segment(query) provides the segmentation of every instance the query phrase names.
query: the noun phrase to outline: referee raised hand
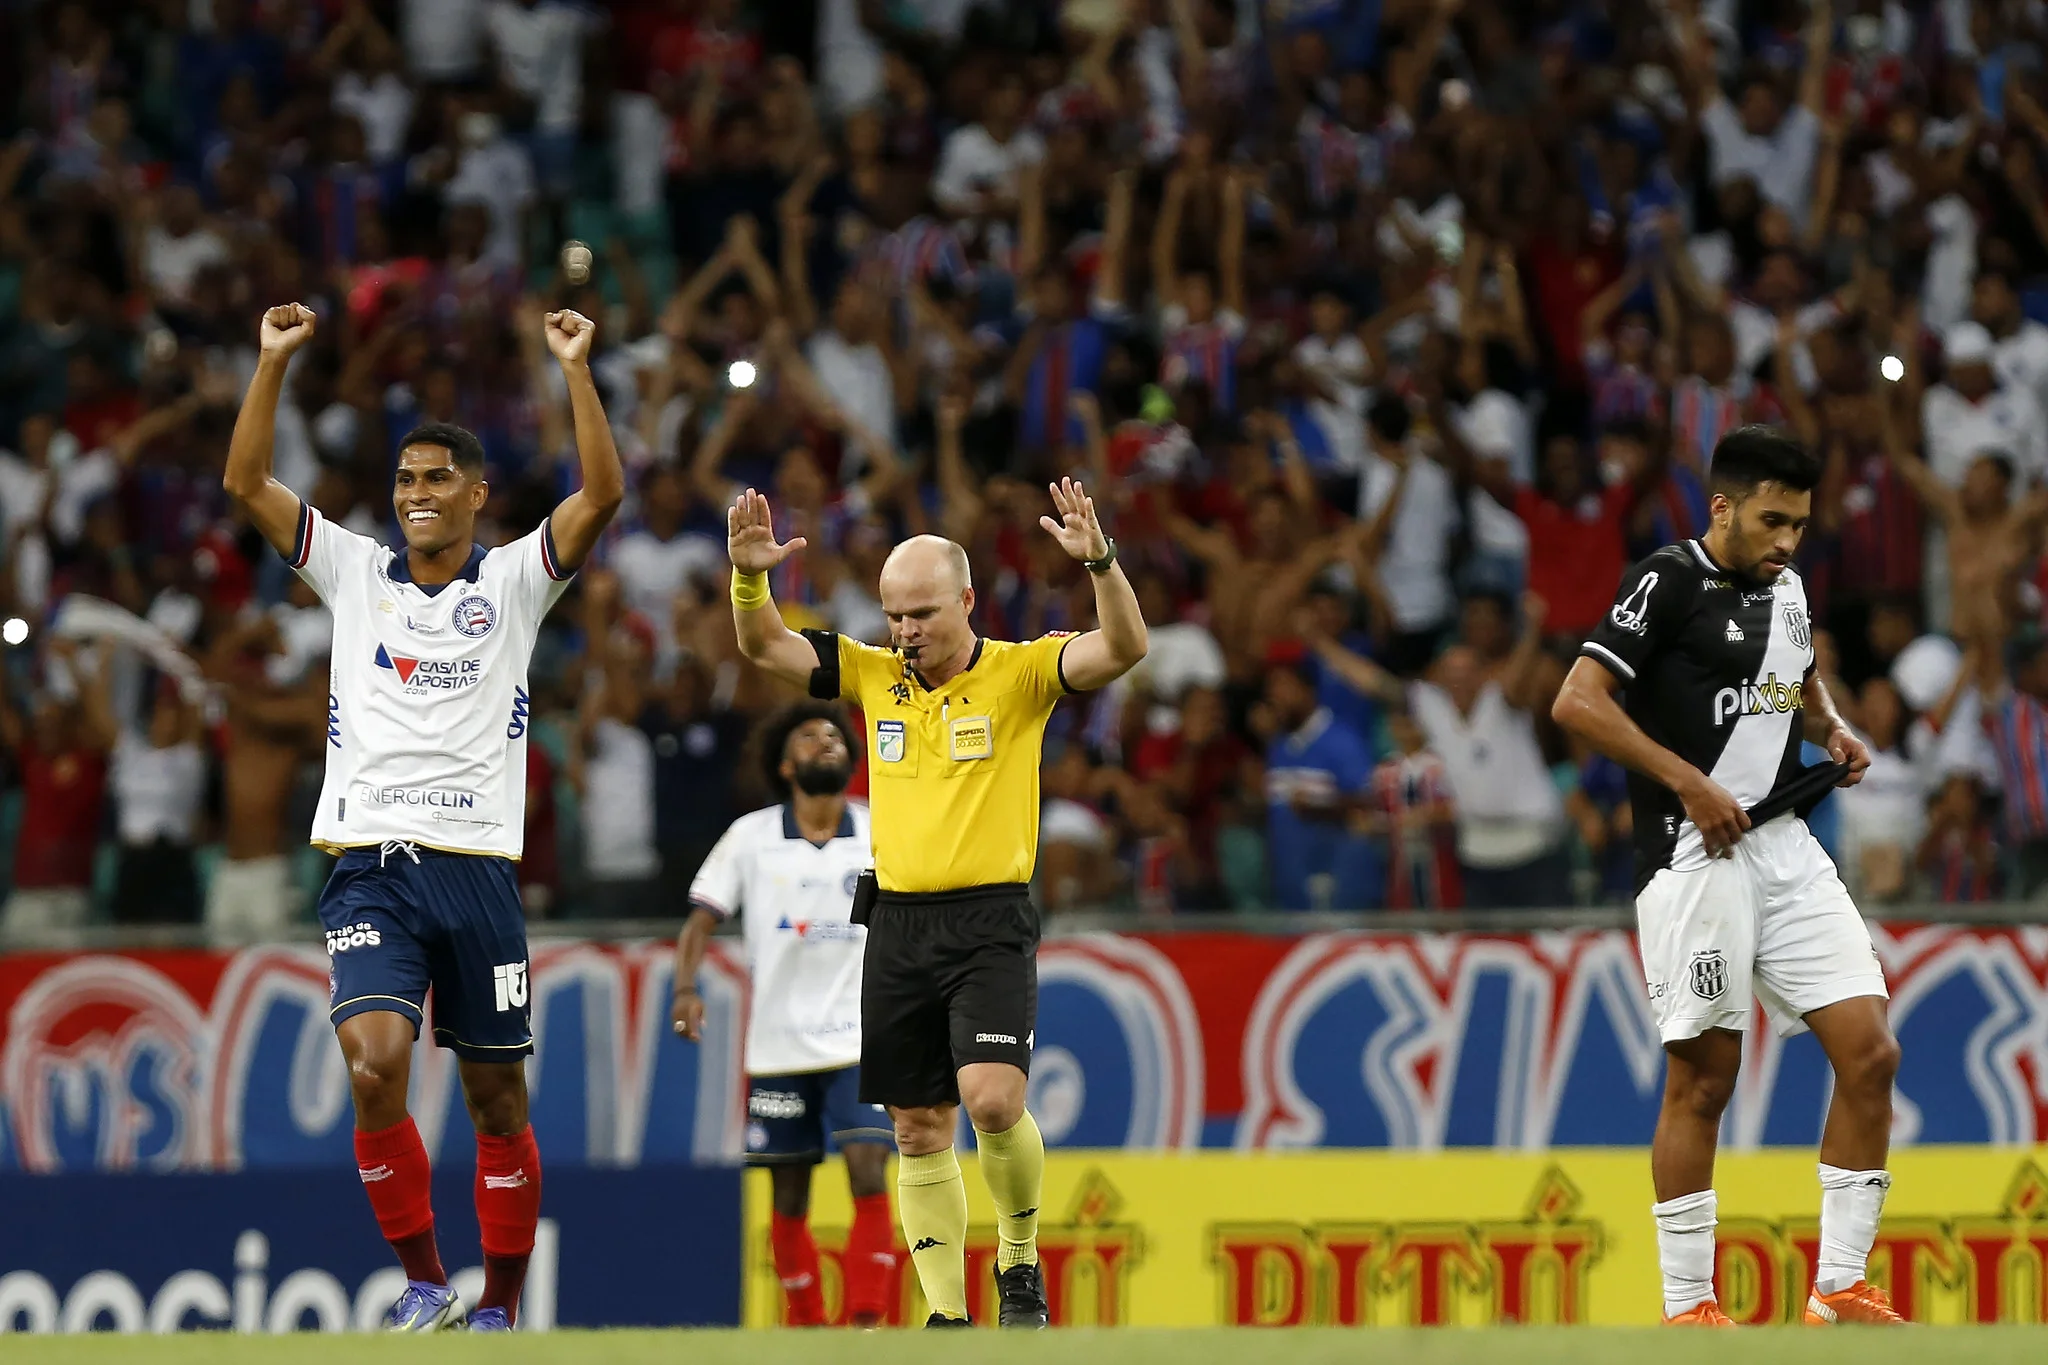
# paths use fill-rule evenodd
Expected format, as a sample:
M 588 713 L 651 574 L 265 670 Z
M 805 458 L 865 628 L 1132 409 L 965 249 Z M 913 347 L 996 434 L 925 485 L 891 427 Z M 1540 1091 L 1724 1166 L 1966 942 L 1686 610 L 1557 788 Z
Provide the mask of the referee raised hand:
M 1148 634 L 1135 597 L 1083 485 L 1065 479 L 1050 489 L 1054 512 L 1039 523 L 1092 577 L 1098 628 L 1020 643 L 980 638 L 970 625 L 975 598 L 966 551 L 951 540 L 921 535 L 896 546 L 881 571 L 880 596 L 893 647 L 881 649 L 825 631 L 790 631 L 772 601 L 767 575 L 806 542 L 777 540 L 769 501 L 749 488 L 728 512 L 734 618 L 739 647 L 757 666 L 821 699 L 852 701 L 866 716 L 875 879 L 855 908 L 868 924 L 862 996 L 861 1100 L 888 1106 L 899 1152 L 899 1209 L 934 1326 L 967 1325 L 964 1254 L 966 1194 L 952 1140 L 963 1103 L 976 1130 L 979 1162 L 999 1215 L 999 1321 L 1003 1326 L 1044 1327 L 1048 1316 L 1036 1240 L 1045 1147 L 1024 1102 L 1035 1022 L 1038 913 L 1028 894 L 1037 851 L 1040 761 L 1045 723 L 1061 695 L 1105 686 L 1144 658 Z

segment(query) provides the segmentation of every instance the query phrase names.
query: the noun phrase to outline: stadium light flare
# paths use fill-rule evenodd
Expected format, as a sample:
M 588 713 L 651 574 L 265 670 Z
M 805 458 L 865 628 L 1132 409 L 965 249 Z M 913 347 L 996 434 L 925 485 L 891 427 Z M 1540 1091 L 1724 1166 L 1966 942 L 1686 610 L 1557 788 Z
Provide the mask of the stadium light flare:
M 753 385 L 757 376 L 757 370 L 754 364 L 745 360 L 736 360 L 728 367 L 728 381 L 733 389 L 746 389 Z
M 1894 383 L 1901 381 L 1905 371 L 1905 367 L 1901 358 L 1895 355 L 1887 355 L 1880 361 L 1880 373 L 1886 381 Z
M 5 620 L 4 624 L 0 624 L 0 640 L 10 646 L 18 646 L 27 640 L 29 633 L 29 625 L 25 619 L 18 617 L 10 617 Z

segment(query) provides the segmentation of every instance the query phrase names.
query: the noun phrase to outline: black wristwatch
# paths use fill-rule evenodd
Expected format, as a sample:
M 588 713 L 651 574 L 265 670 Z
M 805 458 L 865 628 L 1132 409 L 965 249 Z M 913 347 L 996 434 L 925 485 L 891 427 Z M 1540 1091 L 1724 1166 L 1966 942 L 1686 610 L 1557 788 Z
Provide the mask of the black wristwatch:
M 1117 546 L 1114 539 L 1105 537 L 1107 549 L 1101 558 L 1082 561 L 1090 573 L 1098 575 L 1105 573 L 1117 560 Z

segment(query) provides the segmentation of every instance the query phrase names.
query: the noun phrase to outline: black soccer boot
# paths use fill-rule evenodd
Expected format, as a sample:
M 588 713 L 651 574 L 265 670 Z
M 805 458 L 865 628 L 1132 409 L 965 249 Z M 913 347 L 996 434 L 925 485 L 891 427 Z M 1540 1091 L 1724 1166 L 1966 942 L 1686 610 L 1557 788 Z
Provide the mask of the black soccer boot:
M 935 1312 L 930 1315 L 925 1325 L 927 1329 L 942 1328 L 971 1328 L 974 1324 L 970 1318 L 953 1318 Z
M 1004 1328 L 1043 1329 L 1049 1326 L 1049 1313 L 1041 1263 L 1018 1264 L 996 1274 L 999 1297 L 999 1326 Z

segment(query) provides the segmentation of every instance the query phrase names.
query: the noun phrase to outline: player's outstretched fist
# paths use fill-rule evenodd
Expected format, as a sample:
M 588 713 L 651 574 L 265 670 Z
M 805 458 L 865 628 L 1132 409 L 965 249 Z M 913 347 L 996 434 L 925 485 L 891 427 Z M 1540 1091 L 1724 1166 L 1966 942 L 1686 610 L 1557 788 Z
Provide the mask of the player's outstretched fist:
M 730 559 L 736 569 L 745 574 L 767 573 L 792 554 L 807 545 L 805 538 L 797 536 L 785 543 L 777 543 L 774 532 L 772 511 L 765 495 L 749 487 L 740 495 L 728 512 L 728 547 Z
M 547 314 L 544 320 L 544 332 L 549 349 L 558 360 L 566 364 L 587 361 L 595 332 L 595 324 L 585 316 L 571 309 Z
M 290 356 L 314 335 L 317 319 L 315 313 L 304 305 L 294 302 L 268 309 L 262 316 L 260 327 L 260 348 L 262 352 L 282 356 Z

